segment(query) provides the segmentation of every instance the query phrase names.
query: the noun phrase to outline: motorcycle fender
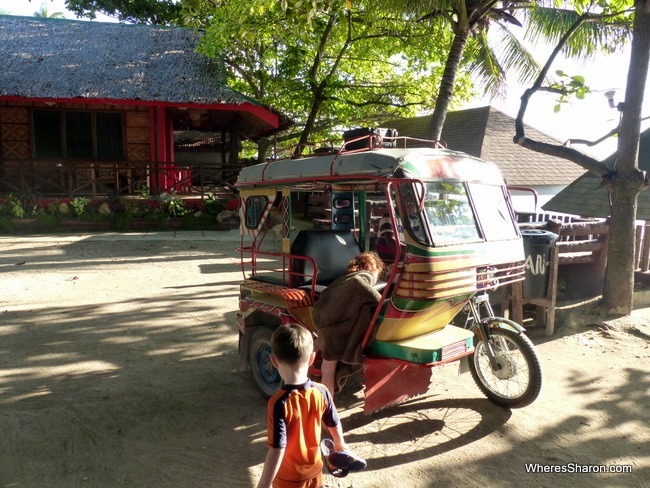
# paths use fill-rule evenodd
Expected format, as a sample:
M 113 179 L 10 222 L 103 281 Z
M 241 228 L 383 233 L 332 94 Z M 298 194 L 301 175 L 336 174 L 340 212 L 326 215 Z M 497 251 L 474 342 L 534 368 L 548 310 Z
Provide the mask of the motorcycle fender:
M 246 334 L 246 333 L 239 332 L 238 351 L 239 360 L 238 363 L 238 371 L 242 372 L 249 369 L 248 357 L 250 344 L 250 333 Z
M 466 356 L 460 359 L 459 363 L 458 374 L 459 376 L 470 371 L 469 364 L 469 357 L 473 357 L 471 356 Z
M 489 320 L 488 324 L 490 328 L 498 328 L 511 331 L 515 333 L 521 334 L 526 332 L 525 328 L 515 322 L 504 318 L 496 317 Z

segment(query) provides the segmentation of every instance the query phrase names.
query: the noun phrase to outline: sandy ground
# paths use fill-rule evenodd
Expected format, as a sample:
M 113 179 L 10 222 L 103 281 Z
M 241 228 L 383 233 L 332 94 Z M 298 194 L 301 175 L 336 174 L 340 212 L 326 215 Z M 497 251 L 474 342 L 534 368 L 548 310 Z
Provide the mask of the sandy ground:
M 53 237 L 0 237 L 0 487 L 248 487 L 256 484 L 265 454 L 265 404 L 248 374 L 237 372 L 237 334 L 234 322 L 240 273 L 235 247 L 238 238 L 235 231 Z M 529 408 L 505 410 L 484 399 L 468 374 L 458 377 L 455 363 L 438 369 L 429 394 L 368 417 L 361 412 L 359 392 L 349 388 L 337 399 L 350 445 L 370 462 L 367 471 L 339 479 L 325 478 L 330 487 L 494 487 L 513 486 L 536 487 L 642 487 L 650 477 L 650 323 L 648 310 L 638 310 L 633 317 L 603 322 L 585 304 L 558 311 L 556 335 L 549 338 L 537 327 L 529 331 L 544 366 L 545 381 L 540 397 Z M 632 470 L 626 473 L 583 472 L 595 469 Z M 566 473 L 530 473 L 529 467 Z

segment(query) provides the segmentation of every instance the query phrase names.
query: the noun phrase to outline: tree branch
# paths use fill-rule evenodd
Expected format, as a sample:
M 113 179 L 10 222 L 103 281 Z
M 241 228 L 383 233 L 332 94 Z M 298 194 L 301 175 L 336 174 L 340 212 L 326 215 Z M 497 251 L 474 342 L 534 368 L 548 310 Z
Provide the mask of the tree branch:
M 601 178 L 612 170 L 605 165 L 605 164 L 596 159 L 578 151 L 572 148 L 559 145 L 546 143 L 528 138 L 524 136 L 518 139 L 515 137 L 514 142 L 523 147 L 537 152 L 565 159 L 574 162 L 586 170 L 592 172 Z
M 313 90 L 316 90 L 316 77 L 323 58 L 326 46 L 335 23 L 335 19 L 334 16 L 330 15 L 327 25 L 321 37 L 319 45 L 311 67 L 308 74 L 308 80 Z
M 403 108 L 413 106 L 418 106 L 423 105 L 426 101 L 403 103 L 390 102 L 383 100 L 369 100 L 361 102 L 357 102 L 352 100 L 331 96 L 327 97 L 324 97 L 324 99 L 332 101 L 341 101 L 352 106 L 358 107 L 362 107 L 374 105 L 381 106 L 390 106 L 399 108 Z
M 513 139 L 514 143 L 531 150 L 542 153 L 562 158 L 573 162 L 579 165 L 585 169 L 601 177 L 608 173 L 611 170 L 605 164 L 572 148 L 563 146 L 550 144 L 530 139 L 526 137 L 523 119 L 527 108 L 530 97 L 537 91 L 554 91 L 558 90 L 551 87 L 546 88 L 542 88 L 542 84 L 546 77 L 551 66 L 562 49 L 574 32 L 585 22 L 590 19 L 586 15 L 582 15 L 569 29 L 564 35 L 553 50 L 542 70 L 534 82 L 532 87 L 525 90 L 521 98 L 521 105 L 515 123 L 515 135 Z
M 565 141 L 564 146 L 567 147 L 577 144 L 585 145 L 591 147 L 596 145 L 602 142 L 612 136 L 618 134 L 619 131 L 617 126 L 617 128 L 611 130 L 611 131 L 600 138 L 594 141 L 583 139 L 569 139 Z
M 228 66 L 242 78 L 249 86 L 255 95 L 256 98 L 261 98 L 262 94 L 260 88 L 256 83 L 251 71 L 243 68 L 240 65 L 229 58 L 225 58 L 224 63 Z

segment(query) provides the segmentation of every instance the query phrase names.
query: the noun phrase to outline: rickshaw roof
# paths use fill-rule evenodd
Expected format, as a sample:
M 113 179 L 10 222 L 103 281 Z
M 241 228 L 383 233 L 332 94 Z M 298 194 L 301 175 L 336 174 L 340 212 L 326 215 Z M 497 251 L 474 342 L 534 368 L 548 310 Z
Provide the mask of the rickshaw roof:
M 456 179 L 502 185 L 503 179 L 496 165 L 467 154 L 450 150 L 424 147 L 425 148 L 386 148 L 289 159 L 276 160 L 243 168 L 240 173 L 236 185 L 241 187 L 275 185 L 282 183 L 291 184 L 318 181 L 345 181 L 373 180 L 396 177 L 396 170 L 400 169 L 405 173 L 402 177 L 426 180 L 443 179 Z

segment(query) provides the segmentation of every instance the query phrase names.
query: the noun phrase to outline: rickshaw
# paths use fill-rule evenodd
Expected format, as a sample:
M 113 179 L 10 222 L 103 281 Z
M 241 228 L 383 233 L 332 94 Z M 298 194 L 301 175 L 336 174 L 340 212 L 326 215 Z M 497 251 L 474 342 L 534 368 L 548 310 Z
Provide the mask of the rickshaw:
M 524 250 L 508 189 L 496 165 L 472 156 L 440 147 L 438 143 L 416 148 L 408 137 L 385 137 L 386 131 L 371 130 L 364 136 L 345 139 L 341 147 L 323 146 L 308 156 L 279 159 L 243 168 L 236 183 L 240 198 L 241 264 L 244 278 L 240 286 L 238 318 L 240 370 L 250 370 L 258 388 L 268 398 L 281 387 L 281 378 L 270 362 L 270 337 L 281 324 L 298 323 L 318 335 L 312 316 L 313 307 L 324 289 L 345 271 L 350 258 L 375 247 L 378 218 L 389 216 L 393 229 L 403 228 L 400 249 L 387 263 L 389 271 L 378 288 L 382 295 L 362 343 L 364 412 L 368 414 L 428 392 L 434 367 L 459 360 L 461 372 L 469 371 L 480 390 L 493 402 L 506 407 L 524 407 L 536 400 L 542 385 L 542 369 L 534 347 L 521 325 L 494 314 L 493 305 L 498 288 L 524 279 Z M 320 202 L 328 213 L 309 220 L 302 219 Z M 407 199 L 417 200 L 415 215 L 407 215 Z M 310 373 L 316 379 L 321 375 L 316 361 Z

